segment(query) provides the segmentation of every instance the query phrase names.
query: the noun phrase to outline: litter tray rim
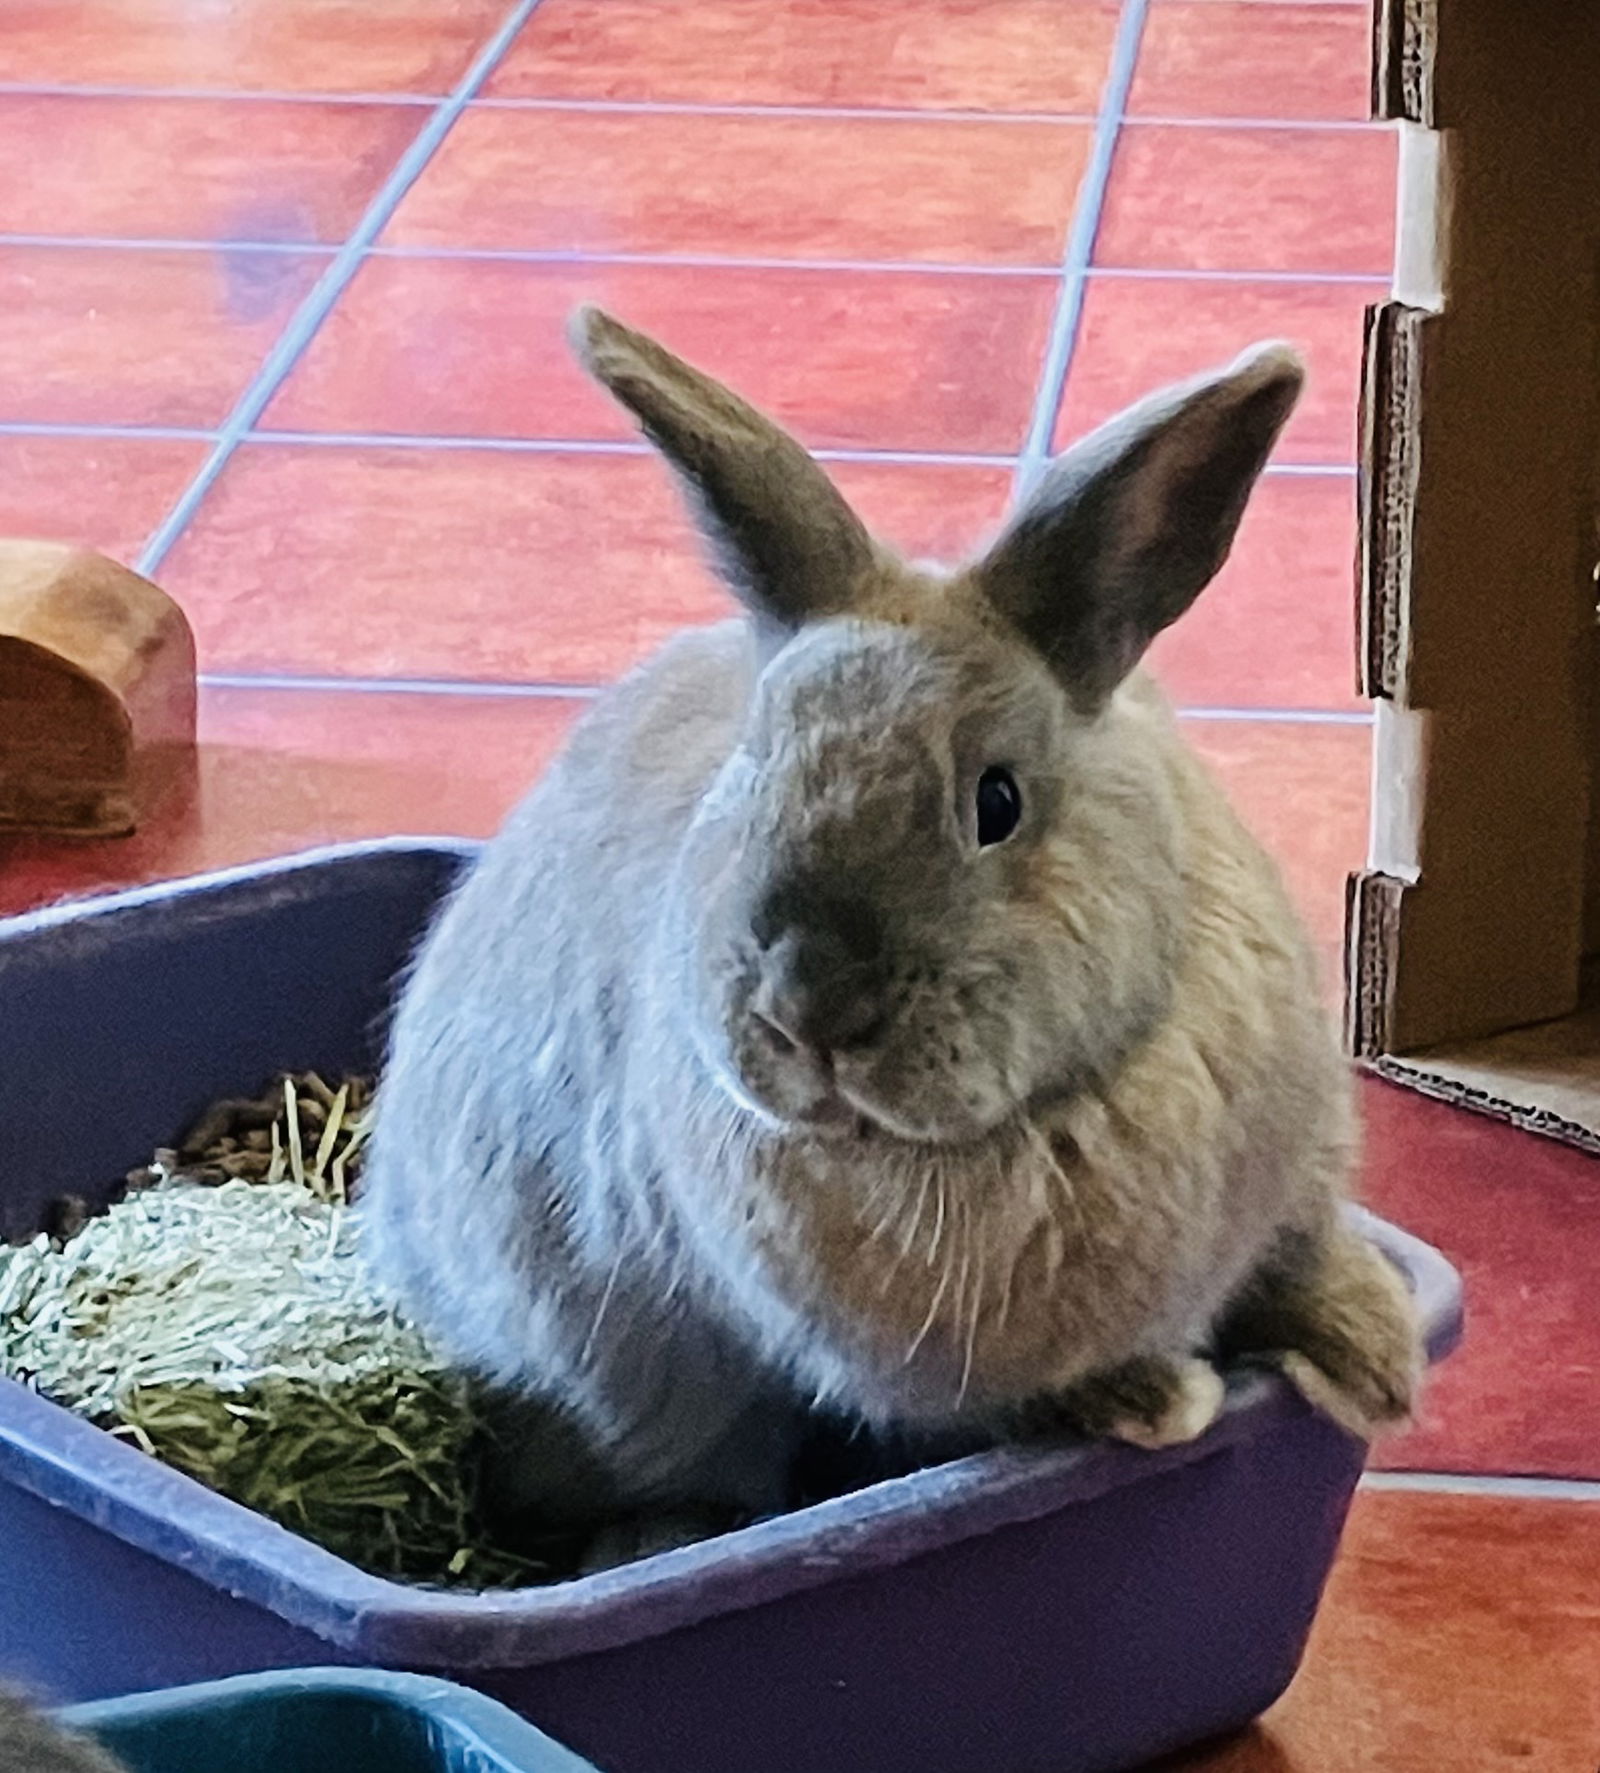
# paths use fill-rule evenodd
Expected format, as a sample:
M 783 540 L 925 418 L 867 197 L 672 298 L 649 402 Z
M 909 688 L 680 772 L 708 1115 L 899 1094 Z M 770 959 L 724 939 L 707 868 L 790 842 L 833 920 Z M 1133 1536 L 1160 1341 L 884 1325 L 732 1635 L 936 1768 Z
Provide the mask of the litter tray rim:
M 593 1767 L 504 1704 L 454 1682 L 433 1676 L 386 1671 L 313 1666 L 233 1676 L 84 1703 L 59 1709 L 55 1715 L 65 1728 L 98 1737 L 106 1730 L 190 1720 L 205 1713 L 232 1714 L 301 1698 L 353 1698 L 424 1721 L 445 1747 L 476 1751 L 488 1765 L 530 1773 L 595 1773 Z
M 103 920 L 194 902 L 220 902 L 224 894 L 294 885 L 297 877 L 323 874 L 387 857 L 447 860 L 464 863 L 476 860 L 486 847 L 484 840 L 436 834 L 399 834 L 323 845 L 176 877 L 62 898 L 41 906 L 0 915 L 0 960 L 7 948 L 57 930 L 79 927 L 97 932 Z
M 127 1544 L 183 1569 L 360 1659 L 470 1669 L 537 1665 L 631 1644 L 708 1619 L 895 1565 L 999 1528 L 1027 1522 L 1214 1458 L 1313 1412 L 1283 1379 L 1265 1371 L 1230 1374 L 1225 1412 L 1211 1430 L 1191 1444 L 1152 1452 L 1114 1444 L 996 1449 L 918 1471 L 625 1567 L 540 1588 L 472 1593 L 425 1590 L 368 1573 L 10 1380 L 0 1377 L 0 1482 L 9 1482 Z M 315 887 L 319 878 L 386 855 L 470 858 L 482 846 L 453 839 L 400 837 L 340 845 L 72 902 L 0 921 L 0 951 L 54 930 L 119 915 L 163 915 L 186 900 L 223 910 L 225 896 L 270 885 L 275 904 L 285 884 Z M 1431 1361 L 1443 1359 L 1460 1339 L 1461 1277 L 1439 1251 L 1360 1208 L 1350 1208 L 1353 1220 L 1402 1269 L 1414 1289 Z

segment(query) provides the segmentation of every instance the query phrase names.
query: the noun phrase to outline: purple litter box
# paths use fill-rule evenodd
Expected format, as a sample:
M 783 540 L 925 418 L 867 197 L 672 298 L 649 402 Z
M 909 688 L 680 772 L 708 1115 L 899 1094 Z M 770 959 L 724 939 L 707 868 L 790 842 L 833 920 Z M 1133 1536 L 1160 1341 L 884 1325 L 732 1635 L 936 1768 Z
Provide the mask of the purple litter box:
M 694 1548 L 556 1587 L 477 1597 L 421 1592 L 369 1576 L 10 1383 L 0 1381 L 0 1669 L 61 1700 L 80 1701 L 289 1665 L 339 1663 L 441 1674 L 495 1695 L 610 1773 L 1108 1773 L 1248 1722 L 1281 1695 L 1296 1670 L 1362 1464 L 1362 1448 L 1273 1379 L 1240 1378 L 1223 1421 L 1196 1445 L 1152 1455 L 1117 1447 L 997 1451 L 891 1481 Z M 26 1234 L 52 1196 L 111 1183 L 220 1096 L 251 1088 L 290 1064 L 333 1072 L 372 1065 L 393 978 L 470 846 L 400 841 L 355 846 L 52 909 L 0 924 L 0 1230 Z M 1372 1220 L 1369 1232 L 1411 1276 L 1437 1358 L 1459 1334 L 1458 1277 L 1435 1251 Z

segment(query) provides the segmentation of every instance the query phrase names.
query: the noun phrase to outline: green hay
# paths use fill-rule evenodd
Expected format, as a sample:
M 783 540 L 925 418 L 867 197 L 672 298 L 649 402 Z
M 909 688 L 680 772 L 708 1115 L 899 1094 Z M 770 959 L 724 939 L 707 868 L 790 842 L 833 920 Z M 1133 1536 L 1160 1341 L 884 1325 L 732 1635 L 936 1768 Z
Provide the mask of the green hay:
M 447 1364 L 383 1297 L 360 1260 L 357 1225 L 346 1209 L 369 1123 L 366 1086 L 353 1079 L 336 1092 L 311 1077 L 286 1080 L 262 1102 L 220 1104 L 184 1145 L 130 1178 L 129 1194 L 98 1217 L 74 1214 L 69 1236 L 0 1249 L 0 1371 L 213 1488 L 374 1573 L 430 1584 L 482 1588 L 548 1579 L 548 1570 L 493 1547 L 478 1514 L 475 1491 L 483 1431 L 481 1402 L 469 1380 Z

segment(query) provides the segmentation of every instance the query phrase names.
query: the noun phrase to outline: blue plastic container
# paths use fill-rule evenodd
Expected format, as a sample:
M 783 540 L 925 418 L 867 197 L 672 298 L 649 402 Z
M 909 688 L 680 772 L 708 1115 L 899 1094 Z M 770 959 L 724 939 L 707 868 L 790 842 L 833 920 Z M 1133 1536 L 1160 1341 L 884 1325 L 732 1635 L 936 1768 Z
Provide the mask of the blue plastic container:
M 501 1705 L 452 1683 L 418 1676 L 309 1669 L 281 1675 L 255 1675 L 71 1708 L 60 1721 L 97 1739 L 131 1773 L 595 1773 L 594 1769 Z
M 1247 1722 L 1279 1697 L 1296 1670 L 1363 1461 L 1363 1448 L 1276 1381 L 1260 1375 L 1239 1382 L 1222 1421 L 1195 1445 L 1151 1454 L 1117 1446 L 1001 1450 L 902 1478 L 682 1551 L 556 1587 L 482 1596 L 425 1593 L 369 1576 L 10 1383 L 0 1381 L 0 1669 L 67 1701 L 300 1664 L 372 1665 L 447 1675 L 500 1698 L 611 1773 L 995 1773 L 1109 1773 Z M 333 1073 L 374 1063 L 394 977 L 469 847 L 398 841 L 332 851 L 50 910 L 0 925 L 0 1222 L 10 1235 L 29 1231 L 52 1196 L 111 1183 L 220 1096 L 252 1089 L 288 1065 Z M 1436 1357 L 1459 1333 L 1459 1282 L 1443 1258 L 1400 1232 L 1369 1222 L 1416 1287 Z

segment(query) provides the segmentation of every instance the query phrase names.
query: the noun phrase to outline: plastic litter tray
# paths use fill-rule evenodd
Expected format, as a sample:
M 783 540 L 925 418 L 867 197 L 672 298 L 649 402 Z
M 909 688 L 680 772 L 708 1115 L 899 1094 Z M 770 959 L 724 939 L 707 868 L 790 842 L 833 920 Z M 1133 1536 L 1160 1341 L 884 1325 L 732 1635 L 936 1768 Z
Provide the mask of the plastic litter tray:
M 1278 1698 L 1295 1673 L 1363 1462 L 1362 1448 L 1271 1377 L 1240 1379 L 1222 1421 L 1196 1445 L 1152 1454 L 1112 1446 L 1001 1450 L 894 1480 L 681 1552 L 551 1588 L 475 1597 L 423 1592 L 371 1577 L 10 1383 L 0 1381 L 0 1668 L 60 1700 L 85 1700 L 297 1664 L 364 1665 L 442 1674 L 496 1696 L 611 1773 L 1110 1773 L 1247 1722 Z M 402 840 L 349 847 L 55 908 L 0 925 L 0 1230 L 28 1233 L 53 1195 L 110 1184 L 219 1096 L 255 1087 L 281 1067 L 356 1068 L 374 1061 L 394 976 L 471 846 Z M 1459 1335 L 1459 1281 L 1443 1257 L 1372 1220 L 1368 1229 L 1411 1277 L 1437 1358 Z
M 451 1683 L 417 1676 L 310 1669 L 289 1674 L 256 1675 L 86 1705 L 68 1710 L 61 1722 L 92 1735 L 132 1773 L 500 1773 L 596 1773 L 593 1769 L 502 1706 Z

